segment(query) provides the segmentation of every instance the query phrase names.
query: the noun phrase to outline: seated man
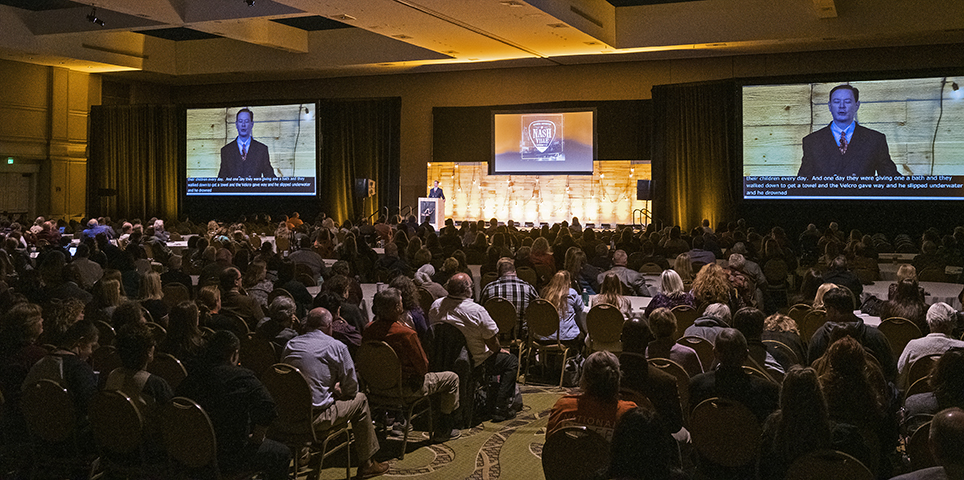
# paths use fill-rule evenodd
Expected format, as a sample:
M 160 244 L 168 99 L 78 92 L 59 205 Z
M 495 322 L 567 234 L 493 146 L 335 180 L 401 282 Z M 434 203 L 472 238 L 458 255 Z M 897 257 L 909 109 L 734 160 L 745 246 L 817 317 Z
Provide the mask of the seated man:
M 776 383 L 744 373 L 742 366 L 748 355 L 748 346 L 743 334 L 733 328 L 725 328 L 719 334 L 714 345 L 714 352 L 719 365 L 717 370 L 698 375 L 690 379 L 689 389 L 691 410 L 704 400 L 715 397 L 727 398 L 739 402 L 744 405 L 755 415 L 762 425 L 768 416 L 779 407 L 779 387 Z
M 373 310 L 376 317 L 364 330 L 362 337 L 364 342 L 377 341 L 384 341 L 395 351 L 401 363 L 403 379 L 403 393 L 415 397 L 435 394 L 439 401 L 441 414 L 434 423 L 435 430 L 432 434 L 432 441 L 443 442 L 458 438 L 461 432 L 453 428 L 452 412 L 459 406 L 459 378 L 454 372 L 428 372 L 429 362 L 415 331 L 399 321 L 405 312 L 400 292 L 394 288 L 389 288 L 375 294 L 373 301 Z
M 956 324 L 956 311 L 946 303 L 940 302 L 930 306 L 926 315 L 926 321 L 931 332 L 924 337 L 911 340 L 907 343 L 898 360 L 897 366 L 898 370 L 899 386 L 903 389 L 907 389 L 907 378 L 911 365 L 917 360 L 923 357 L 934 354 L 942 354 L 951 348 L 964 348 L 964 341 L 950 337 Z
M 383 474 L 389 469 L 387 463 L 376 463 L 371 459 L 380 447 L 374 429 L 366 395 L 359 390 L 353 362 L 345 345 L 331 337 L 332 314 L 324 308 L 314 308 L 309 312 L 305 322 L 306 333 L 290 339 L 282 353 L 282 361 L 298 368 L 306 378 L 311 388 L 314 411 L 314 429 L 323 431 L 335 426 L 351 420 L 353 426 L 352 430 L 356 440 L 354 446 L 356 457 L 361 464 L 357 473 L 358 478 L 369 478 Z
M 715 343 L 717 336 L 722 329 L 728 328 L 731 317 L 729 308 L 726 304 L 720 303 L 715 303 L 708 306 L 700 317 L 695 320 L 694 324 L 685 329 L 683 336 L 696 336 L 705 339 L 711 343 Z
M 471 279 L 466 273 L 457 273 L 449 279 L 445 287 L 450 295 L 436 300 L 430 309 L 429 316 L 430 323 L 447 322 L 457 327 L 465 338 L 467 347 L 472 356 L 474 368 L 486 363 L 487 375 L 500 377 L 499 387 L 492 410 L 492 420 L 498 422 L 514 418 L 516 411 L 509 407 L 515 391 L 516 379 L 519 364 L 517 357 L 502 349 L 498 339 L 498 327 L 485 309 L 472 300 L 473 287 Z
M 581 393 L 564 396 L 557 401 L 550 411 L 546 432 L 547 437 L 561 428 L 573 425 L 581 425 L 595 431 L 608 440 L 612 440 L 613 432 L 620 417 L 637 406 L 634 402 L 619 400 L 620 378 L 620 364 L 615 355 L 607 351 L 600 351 L 592 354 L 586 359 L 580 381 Z
M 221 307 L 222 311 L 229 312 L 241 317 L 252 331 L 256 330 L 258 325 L 264 317 L 263 311 L 258 301 L 254 298 L 240 292 L 242 276 L 239 270 L 234 267 L 228 267 L 219 275 L 221 295 Z
M 142 324 L 133 323 L 125 325 L 118 330 L 114 343 L 121 361 L 122 366 L 109 373 L 104 390 L 118 390 L 129 396 L 138 406 L 142 414 L 146 415 L 157 405 L 168 403 L 173 396 L 172 389 L 164 379 L 145 370 L 148 364 L 153 360 L 155 351 L 155 340 L 149 328 Z
M 838 338 L 844 335 L 849 335 L 855 338 L 878 362 L 885 377 L 889 381 L 895 381 L 897 371 L 896 362 L 888 339 L 876 328 L 865 324 L 862 319 L 853 314 L 854 302 L 852 294 L 848 289 L 839 287 L 829 290 L 823 297 L 826 313 L 826 323 L 815 332 L 809 342 L 808 359 L 810 365 L 825 353 L 831 341 L 831 337 Z M 845 332 L 833 333 L 838 329 L 844 329 Z
M 268 480 L 287 480 L 291 454 L 290 449 L 286 445 L 264 438 L 268 427 L 277 416 L 274 401 L 264 386 L 250 370 L 238 366 L 240 342 L 234 334 L 228 331 L 218 331 L 210 338 L 205 357 L 198 367 L 181 382 L 176 391 L 177 395 L 189 398 L 198 403 L 209 416 L 216 435 L 218 465 L 225 470 L 257 469 L 264 472 Z
M 498 279 L 487 284 L 480 294 L 480 304 L 484 305 L 489 299 L 500 296 L 514 305 L 518 316 L 519 336 L 523 337 L 522 333 L 525 328 L 525 322 L 524 313 L 530 302 L 540 298 L 534 287 L 517 276 L 514 260 L 504 256 L 497 262 Z
M 600 286 L 608 273 L 615 273 L 622 283 L 627 295 L 642 296 L 652 296 L 645 282 L 645 277 L 638 272 L 627 268 L 628 256 L 624 250 L 616 250 L 613 255 L 613 265 L 611 269 L 600 274 L 597 278 Z

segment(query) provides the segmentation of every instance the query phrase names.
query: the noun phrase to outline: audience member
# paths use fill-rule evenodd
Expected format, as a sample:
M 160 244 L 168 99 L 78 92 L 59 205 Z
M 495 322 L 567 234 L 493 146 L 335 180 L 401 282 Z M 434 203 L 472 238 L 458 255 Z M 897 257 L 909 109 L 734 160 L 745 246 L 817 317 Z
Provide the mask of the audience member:
M 718 335 L 723 329 L 729 328 L 731 316 L 729 307 L 724 303 L 713 303 L 706 307 L 704 313 L 695 320 L 693 324 L 684 331 L 684 336 L 694 336 L 706 339 L 706 340 L 714 344 Z
M 692 377 L 703 373 L 703 368 L 696 351 L 689 347 L 676 343 L 677 322 L 674 313 L 666 308 L 658 308 L 648 317 L 655 339 L 649 343 L 646 353 L 647 358 L 664 358 L 674 361 L 686 370 L 687 374 Z
M 527 326 L 525 322 L 525 312 L 531 302 L 540 297 L 533 286 L 518 277 L 513 259 L 505 257 L 498 260 L 497 267 L 499 277 L 485 286 L 481 291 L 479 303 L 484 306 L 490 299 L 500 297 L 510 302 L 514 307 L 517 315 L 519 332 L 527 331 Z M 520 336 L 525 336 L 521 333 Z
M 622 250 L 616 250 L 613 255 L 613 265 L 611 269 L 598 275 L 597 281 L 602 284 L 607 274 L 611 273 L 616 275 L 622 283 L 626 292 L 636 296 L 652 296 L 645 282 L 645 277 L 638 272 L 627 268 L 628 256 L 626 252 Z
M 826 310 L 826 323 L 815 332 L 809 343 L 808 359 L 811 364 L 818 358 L 822 356 L 831 342 L 831 337 L 840 338 L 846 335 L 853 336 L 877 361 L 885 377 L 889 381 L 895 380 L 897 371 L 896 362 L 889 342 L 885 336 L 874 327 L 866 325 L 861 318 L 857 317 L 853 312 L 854 306 L 852 293 L 845 288 L 837 288 L 830 289 L 825 295 L 823 299 Z M 839 328 L 841 332 L 834 333 Z
M 557 401 L 550 411 L 546 431 L 547 437 L 565 426 L 580 425 L 598 433 L 609 441 L 613 441 L 613 433 L 620 418 L 627 412 L 637 407 L 635 403 L 619 399 L 620 381 L 619 361 L 613 353 L 606 351 L 600 351 L 592 354 L 586 359 L 580 381 L 581 393 L 565 395 Z
M 555 307 L 560 319 L 558 331 L 540 339 L 546 341 L 561 341 L 578 347 L 586 335 L 584 304 L 581 297 L 571 286 L 571 279 L 567 270 L 561 270 L 556 272 L 548 284 L 543 290 L 542 297 Z
M 653 297 L 645 310 L 645 316 L 650 316 L 655 309 L 663 307 L 671 309 L 679 305 L 687 305 L 695 308 L 695 301 L 692 293 L 685 290 L 683 282 L 680 276 L 675 270 L 668 269 L 661 272 L 658 292 Z
M 898 371 L 899 385 L 903 390 L 908 387 L 907 378 L 910 368 L 916 360 L 929 355 L 942 354 L 952 348 L 964 348 L 964 341 L 952 338 L 951 335 L 956 325 L 956 311 L 946 303 L 940 302 L 929 307 L 926 314 L 926 320 L 930 333 L 923 337 L 911 340 L 907 344 L 898 359 L 897 367 Z

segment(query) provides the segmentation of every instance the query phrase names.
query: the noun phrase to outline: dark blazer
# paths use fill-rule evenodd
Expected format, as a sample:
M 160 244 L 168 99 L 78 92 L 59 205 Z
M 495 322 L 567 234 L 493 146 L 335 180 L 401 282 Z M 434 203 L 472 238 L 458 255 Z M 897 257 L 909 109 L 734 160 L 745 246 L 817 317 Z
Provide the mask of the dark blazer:
M 855 174 L 861 176 L 888 175 L 899 175 L 897 168 L 890 157 L 885 135 L 857 124 L 845 154 L 841 154 L 831 129 L 830 125 L 810 134 L 803 138 L 803 157 L 798 176 L 818 176 Z
M 236 139 L 223 147 L 220 154 L 221 162 L 218 178 L 276 177 L 270 163 L 268 147 L 262 143 L 252 139 L 245 159 L 243 162 Z
M 445 199 L 444 192 L 442 188 L 440 187 L 434 187 L 430 189 L 429 194 L 429 198 L 440 198 Z

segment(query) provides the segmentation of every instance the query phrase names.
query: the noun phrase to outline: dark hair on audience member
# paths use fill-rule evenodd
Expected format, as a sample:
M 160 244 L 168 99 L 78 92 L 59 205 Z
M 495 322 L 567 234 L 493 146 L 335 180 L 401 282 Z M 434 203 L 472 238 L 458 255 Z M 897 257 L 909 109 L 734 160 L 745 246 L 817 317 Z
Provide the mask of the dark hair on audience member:
M 172 307 L 169 313 L 167 334 L 161 347 L 162 351 L 169 353 L 182 360 L 182 356 L 188 355 L 194 357 L 200 354 L 204 343 L 203 335 L 199 327 L 200 317 L 200 310 L 194 302 L 185 300 Z
M 823 303 L 825 307 L 830 307 L 841 313 L 845 313 L 852 312 L 855 308 L 852 294 L 848 288 L 839 286 L 828 291 L 823 298 Z
M 218 330 L 210 337 L 205 354 L 205 358 L 212 363 L 220 363 L 229 362 L 233 354 L 239 350 L 240 346 L 240 342 L 237 336 L 233 332 L 226 330 Z
M 621 334 L 621 340 L 624 352 L 644 354 L 648 345 L 654 338 L 650 325 L 646 322 L 637 318 L 632 318 L 623 323 Z
M 677 329 L 677 321 L 673 312 L 669 308 L 662 307 L 656 309 L 650 314 L 649 319 L 650 327 L 654 336 L 658 339 L 666 338 L 673 336 Z
M 732 320 L 732 326 L 738 330 L 748 339 L 760 339 L 764 330 L 765 314 L 761 311 L 753 307 L 744 307 L 737 311 Z
M 829 448 L 831 437 L 831 425 L 826 401 L 817 374 L 813 368 L 797 366 L 790 367 L 783 381 L 780 397 L 780 409 L 776 415 L 777 426 L 773 442 L 775 452 L 788 464 L 801 455 L 815 449 Z
M 343 297 L 350 285 L 348 277 L 339 274 L 327 279 L 323 284 L 324 289 L 337 294 Z
M 114 311 L 111 318 L 112 326 L 116 329 L 118 329 L 129 323 L 145 323 L 142 306 L 138 302 L 130 301 L 126 301 L 117 306 Z
M 0 326 L 0 357 L 6 358 L 20 348 L 35 342 L 42 332 L 42 308 L 34 303 L 20 303 L 15 305 L 3 316 L 3 320 Z
M 382 318 L 391 313 L 389 309 L 393 308 L 396 304 L 401 304 L 402 300 L 401 293 L 396 289 L 392 288 L 388 288 L 374 294 L 372 305 L 372 311 L 376 317 Z
M 390 282 L 389 286 L 398 290 L 401 295 L 403 307 L 406 311 L 417 310 L 421 311 L 418 288 L 414 283 L 412 279 L 403 275 L 399 275 Z
M 75 347 L 82 342 L 96 342 L 99 337 L 99 332 L 95 325 L 90 320 L 81 320 L 72 324 L 62 336 L 58 344 L 59 347 L 69 350 Z
M 842 89 L 849 90 L 852 92 L 855 102 L 859 102 L 859 90 L 858 88 L 848 84 L 842 84 L 836 86 L 832 88 L 828 96 L 828 104 L 832 97 L 835 92 Z
M 620 376 L 619 361 L 613 353 L 606 351 L 598 351 L 590 355 L 585 361 L 580 383 L 583 390 L 589 395 L 605 401 L 617 401 L 620 385 Z
M 151 348 L 156 346 L 154 338 L 149 328 L 144 325 L 136 324 L 128 324 L 117 330 L 117 334 L 114 340 L 114 345 L 117 349 L 117 353 L 123 366 L 130 370 L 137 371 L 145 368 L 150 359 L 151 352 Z
M 964 408 L 964 348 L 952 348 L 945 352 L 939 359 L 933 369 L 928 382 L 932 388 L 938 404 L 939 408 L 959 407 Z
M 610 463 L 606 478 L 621 478 L 641 480 L 666 480 L 674 477 L 670 474 L 678 473 L 672 463 L 679 456 L 675 441 L 659 416 L 654 410 L 643 408 L 636 408 L 624 414 L 616 425 L 610 445 Z
M 227 292 L 233 289 L 238 278 L 241 278 L 241 273 L 236 267 L 227 267 L 219 274 L 219 286 L 223 292 Z

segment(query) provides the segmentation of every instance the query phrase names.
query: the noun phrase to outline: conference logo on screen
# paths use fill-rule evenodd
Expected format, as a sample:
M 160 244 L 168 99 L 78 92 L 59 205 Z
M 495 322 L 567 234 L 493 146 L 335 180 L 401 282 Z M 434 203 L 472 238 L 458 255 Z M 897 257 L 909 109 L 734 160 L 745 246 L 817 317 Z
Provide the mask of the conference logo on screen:
M 542 161 L 565 161 L 563 129 L 563 114 L 540 114 L 536 115 L 522 115 L 522 140 L 520 146 L 520 153 L 523 160 Z

